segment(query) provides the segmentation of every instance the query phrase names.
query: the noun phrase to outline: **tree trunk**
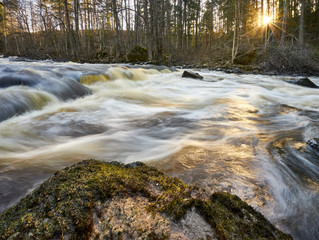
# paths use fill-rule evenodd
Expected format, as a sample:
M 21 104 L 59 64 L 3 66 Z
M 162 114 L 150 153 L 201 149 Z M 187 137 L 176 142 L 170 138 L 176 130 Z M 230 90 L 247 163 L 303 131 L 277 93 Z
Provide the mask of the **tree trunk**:
M 120 24 L 119 21 L 117 9 L 117 4 L 116 0 L 112 0 L 112 5 L 113 13 L 115 21 L 116 38 L 116 58 L 119 58 L 121 54 L 120 38 L 119 27 Z
M 77 57 L 80 50 L 79 33 L 79 0 L 74 0 L 74 13 L 75 29 L 75 50 Z
M 170 46 L 171 44 L 171 5 L 170 1 L 166 1 L 166 19 L 167 17 L 166 25 L 166 29 L 165 33 L 166 37 L 165 44 L 166 46 Z
M 87 0 L 87 27 L 88 31 L 87 42 L 87 51 L 89 55 L 91 52 L 91 17 L 89 4 L 89 0 Z
M 182 9 L 183 7 L 183 3 L 182 5 L 183 1 L 181 0 L 179 0 L 178 5 L 178 13 L 177 26 L 178 32 L 177 30 L 178 38 L 178 44 L 181 49 L 183 46 L 183 23 L 182 25 L 183 19 L 183 13 Z
M 304 24 L 305 26 L 304 20 L 304 16 L 305 4 L 305 0 L 301 0 L 300 16 L 299 33 L 299 43 L 301 48 L 305 47 L 304 46 Z
M 72 57 L 76 57 L 75 51 L 74 50 L 74 46 L 72 34 L 70 19 L 69 15 L 68 2 L 67 0 L 64 0 L 65 11 L 66 15 L 67 27 L 69 43 L 70 43 Z
M 238 51 L 239 43 L 239 20 L 240 22 L 239 16 L 240 18 L 239 14 L 240 4 L 239 0 L 235 0 L 234 2 L 235 6 L 235 26 L 233 38 L 232 56 L 231 62 L 234 63 L 234 58 L 235 60 Z
M 148 52 L 148 60 L 151 61 L 153 60 L 152 43 L 152 34 L 150 28 L 149 20 L 148 7 L 148 0 L 144 0 L 144 19 L 146 35 L 147 48 Z
M 131 45 L 130 28 L 130 14 L 128 9 L 130 9 L 130 1 L 125 0 L 124 2 L 125 10 L 125 14 L 126 28 L 127 42 L 127 46 L 129 49 Z
M 287 22 L 288 8 L 288 7 L 290 4 L 289 0 L 284 0 L 284 7 L 282 21 L 282 29 L 281 40 L 281 44 L 285 43 L 284 42 L 284 39 L 286 35 Z
M 200 14 L 201 6 L 200 8 L 201 2 L 201 0 L 198 0 L 196 13 L 195 30 L 195 47 L 197 50 L 198 46 L 198 38 L 199 22 Z
M 138 45 L 139 43 L 139 37 L 138 33 L 139 29 L 139 19 L 138 12 L 140 11 L 139 0 L 134 0 L 135 17 L 134 30 L 134 46 Z

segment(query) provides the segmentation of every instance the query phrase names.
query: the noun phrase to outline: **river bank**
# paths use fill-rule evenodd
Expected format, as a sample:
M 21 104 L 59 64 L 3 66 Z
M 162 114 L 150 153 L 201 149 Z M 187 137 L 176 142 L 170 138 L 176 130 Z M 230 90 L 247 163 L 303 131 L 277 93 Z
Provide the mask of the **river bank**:
M 114 56 L 106 55 L 101 52 L 88 56 L 83 55 L 78 58 L 57 57 L 45 56 L 38 57 L 34 56 L 19 56 L 15 59 L 19 61 L 48 60 L 58 62 L 70 62 L 100 64 L 114 64 L 118 63 L 125 64 L 148 65 L 174 67 L 181 69 L 208 69 L 214 71 L 222 71 L 226 73 L 245 74 L 282 75 L 299 76 L 319 76 L 318 56 L 313 53 L 313 51 L 306 49 L 281 47 L 275 46 L 270 47 L 266 53 L 264 49 L 254 50 L 250 50 L 238 54 L 233 63 L 225 56 L 212 56 L 200 55 L 200 53 L 190 53 L 186 56 L 176 54 L 176 56 L 165 55 L 159 60 L 148 61 L 148 54 L 146 48 L 137 46 L 126 53 L 117 58 Z M 8 54 L 3 57 L 9 57 Z

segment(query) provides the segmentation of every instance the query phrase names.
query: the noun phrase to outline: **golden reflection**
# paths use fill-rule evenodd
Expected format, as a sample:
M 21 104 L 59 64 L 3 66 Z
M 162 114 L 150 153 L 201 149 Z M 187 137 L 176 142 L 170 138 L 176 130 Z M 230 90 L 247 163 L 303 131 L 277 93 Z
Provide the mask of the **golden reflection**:
M 260 173 L 259 162 L 256 157 L 256 137 L 259 131 L 257 121 L 259 117 L 257 113 L 259 111 L 243 98 L 220 98 L 217 104 L 223 107 L 221 118 L 211 119 L 211 124 L 204 121 L 205 135 L 217 135 L 215 139 L 206 141 L 201 145 L 200 133 L 195 134 L 200 140 L 196 146 L 185 146 L 179 151 L 164 160 L 153 162 L 151 164 L 168 174 L 177 177 L 190 184 L 197 184 L 203 187 L 209 192 L 216 191 L 227 191 L 246 198 L 247 202 L 253 202 L 261 207 L 272 198 L 265 184 L 260 179 Z
M 99 75 L 83 75 L 79 78 L 79 82 L 83 84 L 92 84 L 99 81 L 106 81 L 110 80 L 108 76 L 105 74 L 101 74 Z
M 252 137 L 238 139 L 233 143 L 220 142 L 214 146 L 207 147 L 187 146 L 164 160 L 151 162 L 150 164 L 158 168 L 171 176 L 177 177 L 189 184 L 197 184 L 205 188 L 208 192 L 219 191 L 229 191 L 237 194 L 241 196 L 245 196 L 250 195 L 248 202 L 253 201 L 257 202 L 260 207 L 264 204 L 264 198 L 268 196 L 265 188 L 265 184 L 261 183 L 256 166 L 257 161 L 254 154 Z
M 241 98 L 222 98 L 217 101 L 217 104 L 222 104 L 226 106 L 225 114 L 224 116 L 227 120 L 234 121 L 239 121 L 241 125 L 242 124 L 254 124 L 259 117 L 257 113 L 258 113 L 258 109 L 253 106 L 248 102 L 245 100 Z M 251 130 L 255 129 L 255 125 L 251 125 L 250 128 Z
M 318 182 L 313 180 L 314 179 L 308 178 L 303 179 L 305 180 L 307 185 L 311 190 L 316 192 L 319 193 L 319 184 Z
M 108 70 L 108 75 L 111 80 L 123 79 L 136 80 L 134 81 L 141 80 L 145 80 L 148 78 L 146 74 L 146 70 L 142 69 L 136 69 L 130 68 L 132 69 L 120 67 L 113 67 Z
M 296 150 L 301 151 L 303 152 L 305 149 L 307 145 L 305 142 L 297 142 L 293 144 L 293 146 Z

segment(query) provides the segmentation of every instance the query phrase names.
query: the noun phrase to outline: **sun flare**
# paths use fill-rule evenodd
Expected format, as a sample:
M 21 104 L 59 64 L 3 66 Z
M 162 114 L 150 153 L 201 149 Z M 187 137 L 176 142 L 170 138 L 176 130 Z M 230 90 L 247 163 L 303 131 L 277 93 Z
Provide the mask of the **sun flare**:
M 272 18 L 270 16 L 264 15 L 263 18 L 263 25 L 267 25 L 271 23 L 272 22 Z

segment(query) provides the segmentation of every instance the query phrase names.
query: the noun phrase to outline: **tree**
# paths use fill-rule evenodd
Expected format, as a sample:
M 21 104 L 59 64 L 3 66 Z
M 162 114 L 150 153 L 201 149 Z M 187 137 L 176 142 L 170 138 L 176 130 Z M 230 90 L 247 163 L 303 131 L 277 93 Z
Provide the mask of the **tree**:
M 239 0 L 235 0 L 234 2 L 235 14 L 235 21 L 234 34 L 233 38 L 232 55 L 231 62 L 234 63 L 234 58 L 235 60 L 238 51 L 239 43 L 239 34 L 240 16 L 239 10 L 240 8 L 240 4 Z
M 299 43 L 302 49 L 304 46 L 304 31 L 305 25 L 304 20 L 305 4 L 305 0 L 301 0 L 300 12 L 301 10 L 300 16 L 299 33 Z
M 120 24 L 118 14 L 117 2 L 116 0 L 112 0 L 112 6 L 115 22 L 116 38 L 116 58 L 119 58 L 121 54 L 120 35 L 120 30 L 119 32 Z
M 318 47 L 319 25 L 319 0 L 184 0 L 3 0 L 3 5 L 0 9 L 1 42 L 0 49 L 2 53 L 44 58 L 49 57 L 60 59 L 72 58 L 89 60 L 95 57 L 118 61 L 136 45 L 147 47 L 149 61 L 164 61 L 163 56 L 170 55 L 183 61 L 188 59 L 208 58 L 204 55 L 217 49 L 222 58 L 235 59 L 237 54 L 260 48 L 269 39 L 273 46 L 278 43 L 284 46 L 299 38 L 300 47 L 305 47 L 305 41 L 310 46 Z M 273 20 L 265 32 L 266 26 L 260 21 L 264 15 L 271 15 Z M 270 37 L 264 38 L 267 33 Z
M 69 7 L 68 0 L 64 0 L 65 14 L 66 19 L 67 23 L 67 26 L 68 38 L 71 49 L 72 57 L 77 57 L 76 54 L 74 46 L 74 42 L 73 40 L 71 24 L 70 20 L 69 11 Z

